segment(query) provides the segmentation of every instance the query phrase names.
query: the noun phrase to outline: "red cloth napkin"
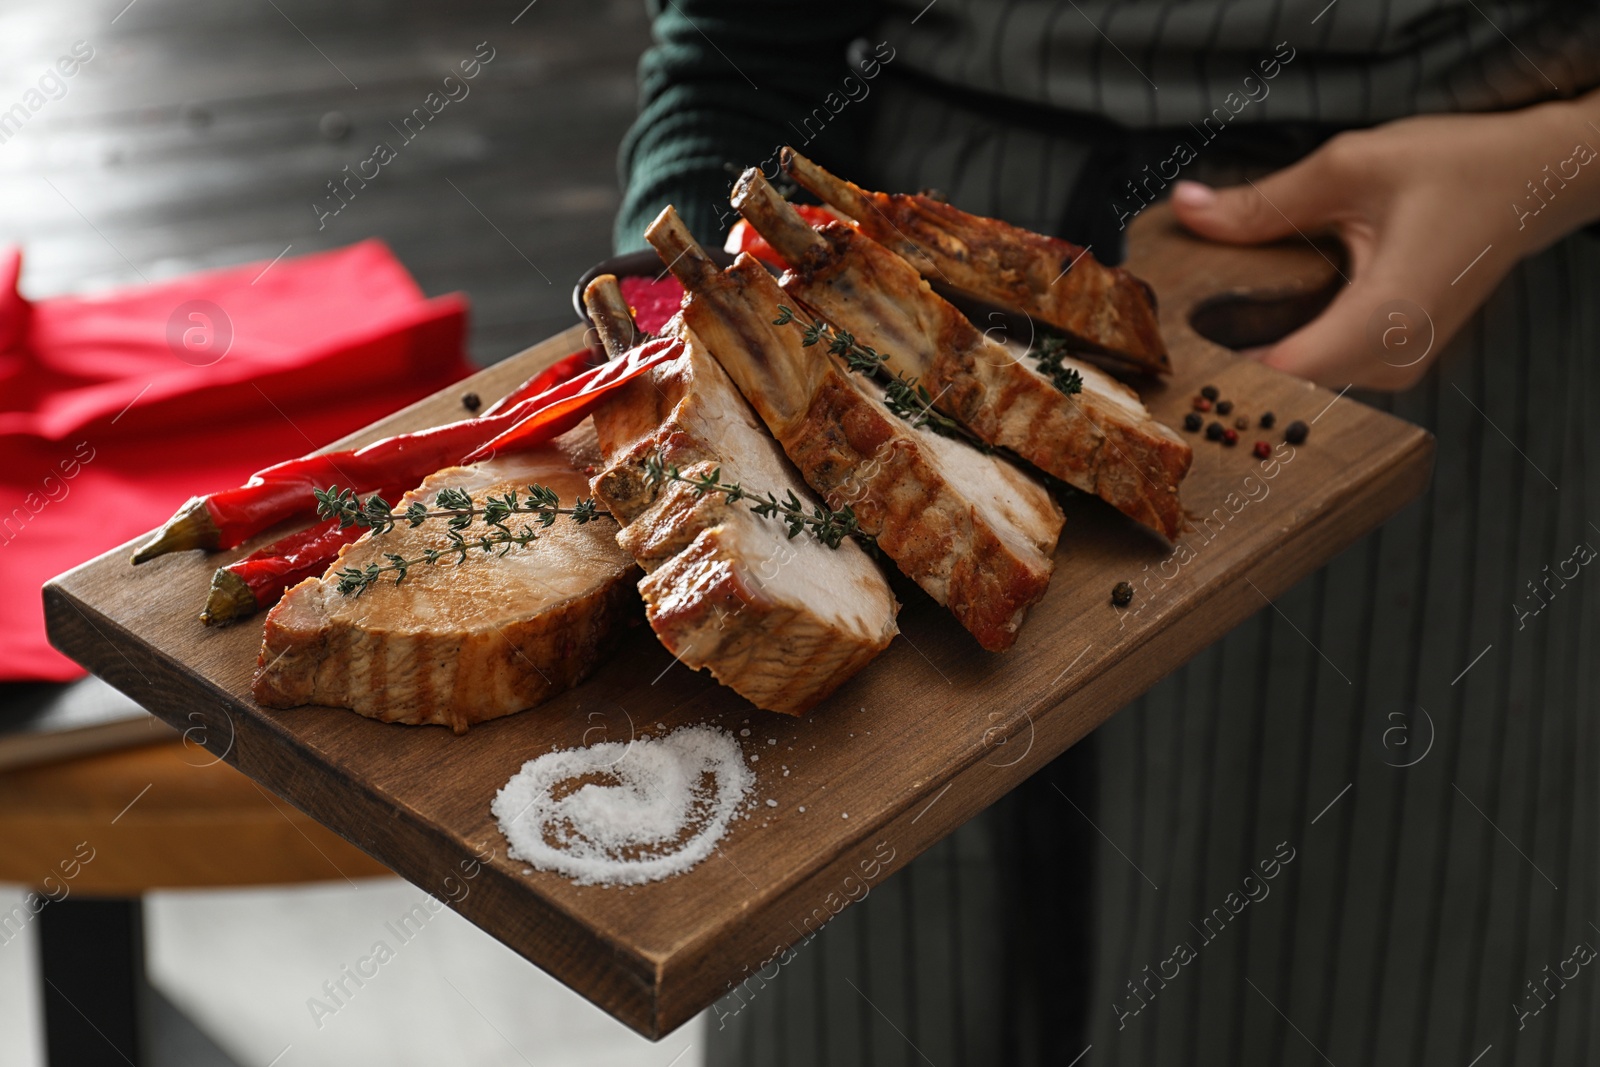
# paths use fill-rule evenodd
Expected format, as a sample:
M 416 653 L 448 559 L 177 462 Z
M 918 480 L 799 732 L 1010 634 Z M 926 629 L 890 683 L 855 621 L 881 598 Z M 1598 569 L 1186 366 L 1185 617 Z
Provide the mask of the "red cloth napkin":
M 367 241 L 344 249 L 269 263 L 255 263 L 95 296 L 28 301 L 16 291 L 22 256 L 14 249 L 0 253 L 0 680 L 70 680 L 84 672 L 46 643 L 39 586 L 47 579 L 160 524 L 190 496 L 236 485 L 263 466 L 310 451 L 458 379 L 470 370 L 463 351 L 467 302 L 459 293 L 429 300 L 382 242 Z M 173 612 L 196 614 L 201 605 L 175 602 Z

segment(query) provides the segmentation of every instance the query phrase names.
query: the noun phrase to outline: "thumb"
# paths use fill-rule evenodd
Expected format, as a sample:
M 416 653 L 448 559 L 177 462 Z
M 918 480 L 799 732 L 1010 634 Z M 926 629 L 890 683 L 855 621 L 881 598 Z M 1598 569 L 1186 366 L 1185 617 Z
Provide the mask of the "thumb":
M 1217 190 L 1198 182 L 1183 180 L 1174 185 L 1171 201 L 1175 215 L 1190 230 L 1206 238 L 1227 243 L 1255 244 L 1322 229 L 1333 218 L 1335 190 L 1325 181 L 1311 157 L 1259 180 Z
M 1406 289 L 1396 281 L 1388 284 L 1358 274 L 1315 319 L 1256 356 L 1265 364 L 1332 389 L 1352 384 L 1361 388 L 1391 391 L 1407 389 L 1423 376 L 1444 337 L 1435 336 L 1436 324 L 1430 313 L 1411 300 L 1394 299 Z M 1381 318 L 1380 331 L 1374 331 L 1373 323 Z

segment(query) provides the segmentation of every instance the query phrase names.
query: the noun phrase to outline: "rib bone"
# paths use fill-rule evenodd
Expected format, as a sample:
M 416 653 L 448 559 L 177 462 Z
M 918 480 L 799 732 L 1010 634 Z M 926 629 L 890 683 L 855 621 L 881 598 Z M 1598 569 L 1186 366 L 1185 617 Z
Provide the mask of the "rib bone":
M 585 306 L 609 358 L 615 358 L 639 342 L 639 332 L 628 303 L 615 276 L 610 274 L 601 274 L 586 286 L 583 296 Z
M 935 292 L 906 260 L 846 223 L 834 222 L 813 230 L 755 168 L 742 175 L 733 193 L 733 203 L 791 267 L 782 286 L 793 298 L 885 356 L 890 372 L 919 381 L 935 398 L 935 407 L 968 426 L 981 440 L 1009 450 L 1044 471 L 1112 504 L 1128 515 L 1174 539 L 1184 523 L 1177 489 L 1192 460 L 1191 450 L 1176 432 L 1151 417 L 1133 391 L 1094 367 L 1064 359 L 1082 378 L 1082 392 L 1066 395 L 1026 357 L 987 336 Z
M 1044 594 L 1054 565 L 1051 557 L 1064 518 L 1044 488 L 1009 462 L 907 424 L 886 410 L 879 387 L 852 373 L 820 347 L 804 348 L 796 325 L 775 325 L 786 296 L 757 260 L 742 255 L 725 274 L 713 264 L 669 206 L 649 228 L 646 237 L 690 293 L 682 312 L 686 323 L 713 353 L 813 488 L 834 508 L 852 507 L 861 526 L 910 578 L 951 611 L 987 650 L 1002 650 L 1012 645 L 1027 609 Z
M 864 233 L 909 260 L 922 275 L 1060 329 L 1079 344 L 1116 357 L 1116 362 L 1147 372 L 1170 373 L 1170 363 L 1158 328 L 1153 295 L 1147 285 L 1125 270 L 1100 264 L 1085 248 L 993 219 L 972 215 L 924 195 L 871 193 L 835 176 L 786 146 L 780 154 L 781 165 L 801 186 L 856 221 Z
M 792 489 L 809 510 L 817 502 L 721 368 L 693 334 L 683 329 L 684 352 L 621 387 L 593 416 L 605 467 L 592 482 L 593 491 L 623 525 L 617 541 L 648 572 L 639 584 L 651 626 L 667 649 L 692 669 L 702 668 L 762 709 L 797 715 L 812 707 L 882 651 L 895 636 L 897 604 L 879 566 L 853 541 L 832 550 L 805 533 L 789 539 L 782 524 L 753 515 L 747 502 L 729 502 L 721 492 L 700 493 L 678 481 L 655 485 L 644 469 L 652 457 L 693 477 L 720 471 L 721 480 L 781 496 Z M 584 302 L 614 357 L 635 328 L 614 278 L 604 275 L 587 288 Z

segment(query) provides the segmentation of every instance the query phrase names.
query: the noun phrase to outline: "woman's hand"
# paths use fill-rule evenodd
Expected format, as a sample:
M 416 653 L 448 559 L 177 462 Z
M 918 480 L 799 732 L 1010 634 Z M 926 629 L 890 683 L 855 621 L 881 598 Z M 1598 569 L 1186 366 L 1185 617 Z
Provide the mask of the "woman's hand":
M 1190 181 L 1176 184 L 1171 201 L 1178 218 L 1194 232 L 1214 240 L 1247 244 L 1333 231 L 1349 250 L 1345 286 L 1318 318 L 1255 356 L 1267 364 L 1327 386 L 1401 390 L 1420 380 L 1435 357 L 1517 261 L 1600 216 L 1600 93 L 1579 100 L 1539 105 L 1519 112 L 1416 117 L 1338 135 L 1301 161 L 1254 183 L 1218 190 Z

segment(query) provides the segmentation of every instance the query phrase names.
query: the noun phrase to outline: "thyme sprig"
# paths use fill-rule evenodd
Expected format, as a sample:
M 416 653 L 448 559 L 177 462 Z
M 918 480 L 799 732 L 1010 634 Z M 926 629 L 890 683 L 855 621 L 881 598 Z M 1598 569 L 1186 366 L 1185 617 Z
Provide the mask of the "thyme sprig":
M 909 423 L 913 429 L 926 429 L 941 436 L 964 440 L 985 454 L 994 450 L 960 423 L 937 411 L 933 406 L 934 399 L 918 379 L 896 375 L 881 381 L 885 389 L 885 406 L 891 413 Z M 869 377 L 878 377 L 889 357 L 857 341 L 850 332 L 832 326 L 819 319 L 807 322 L 786 305 L 778 305 L 779 317 L 773 321 L 774 325 L 799 324 L 803 330 L 802 347 L 811 347 L 824 340 L 829 341 L 828 352 L 845 360 L 850 371 Z
M 425 548 L 420 555 L 409 559 L 397 553 L 384 553 L 385 564 L 369 563 L 364 567 L 347 566 L 336 573 L 338 591 L 344 595 L 359 595 L 378 582 L 385 573 L 394 572 L 397 586 L 407 577 L 410 567 L 420 564 L 435 565 L 453 555 L 455 565 L 464 564 L 473 548 L 504 557 L 513 547 L 522 547 L 538 539 L 538 531 L 525 525 L 519 530 L 495 530 L 470 539 L 457 530 L 448 531 L 449 546 L 444 548 Z
M 646 477 L 656 488 L 668 480 L 687 485 L 698 495 L 719 491 L 730 504 L 749 500 L 750 511 L 761 517 L 778 519 L 786 525 L 788 538 L 792 539 L 803 532 L 808 532 L 828 548 L 837 550 L 846 538 L 855 538 L 871 544 L 870 538 L 861 530 L 852 508 L 829 509 L 820 504 L 814 505 L 809 515 L 791 487 L 782 500 L 769 491 L 764 495 L 748 490 L 738 483 L 723 481 L 720 466 L 703 475 L 685 475 L 674 465 L 664 464 L 659 453 L 653 453 L 645 459 Z
M 1065 366 L 1062 360 L 1071 355 L 1068 339 L 1054 334 L 1046 334 L 1037 338 L 1032 350 L 1039 372 L 1049 378 L 1058 391 L 1069 396 L 1081 393 L 1084 385 L 1080 372 L 1074 368 Z
M 918 380 L 896 377 L 886 383 L 885 405 L 891 413 L 906 421 L 915 429 L 926 428 L 939 435 L 964 440 L 982 453 L 990 453 L 994 449 L 961 424 L 938 412 L 933 407 L 933 399 L 926 388 Z
M 395 511 L 381 496 L 374 494 L 363 501 L 351 489 L 313 489 L 319 518 L 339 520 L 341 529 L 356 526 L 373 529 L 377 534 L 387 533 L 403 520 L 412 529 L 431 519 L 446 518 L 451 529 L 460 530 L 470 526 L 475 517 L 482 516 L 486 525 L 504 529 L 509 516 L 520 514 L 534 514 L 540 526 L 546 528 L 554 524 L 558 516 L 567 515 L 580 525 L 610 513 L 599 508 L 592 498 L 578 498 L 570 509 L 562 507 L 557 493 L 548 486 L 530 484 L 524 497 L 514 489 L 499 496 L 489 495 L 480 508 L 468 491 L 451 488 L 442 489 L 435 496 L 435 510 L 416 500 L 403 511 Z
M 362 500 L 350 489 L 314 489 L 319 518 L 339 520 L 341 529 L 358 526 L 372 530 L 374 536 L 386 534 L 402 522 L 412 529 L 432 519 L 447 519 L 447 545 L 424 548 L 419 556 L 408 558 L 396 553 L 384 553 L 385 564 L 370 563 L 363 567 L 347 566 L 335 574 L 339 593 L 359 596 L 388 573 L 395 573 L 395 584 L 403 582 L 414 565 L 435 565 L 454 556 L 455 565 L 462 565 L 474 550 L 501 556 L 538 539 L 540 530 L 548 528 L 563 514 L 581 525 L 609 513 L 598 508 L 593 499 L 579 498 L 570 509 L 561 507 L 558 494 L 548 486 L 530 484 L 524 496 L 515 490 L 487 497 L 481 508 L 468 491 L 450 488 L 439 490 L 432 509 L 418 500 L 399 513 L 377 493 Z M 514 530 L 509 521 L 513 515 L 531 515 L 537 526 L 524 523 Z M 473 537 L 465 533 L 475 518 L 482 516 L 485 530 Z

